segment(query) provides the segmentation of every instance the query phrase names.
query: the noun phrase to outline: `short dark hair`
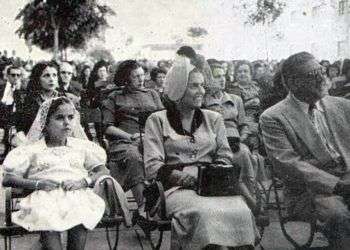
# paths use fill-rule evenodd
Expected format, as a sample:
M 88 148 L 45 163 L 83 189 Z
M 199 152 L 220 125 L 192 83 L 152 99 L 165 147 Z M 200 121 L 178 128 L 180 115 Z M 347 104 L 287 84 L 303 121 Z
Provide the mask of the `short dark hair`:
M 281 67 L 281 76 L 282 80 L 286 86 L 286 87 L 290 88 L 290 83 L 293 82 L 300 72 L 301 66 L 311 60 L 314 60 L 315 58 L 313 55 L 307 52 L 301 52 L 292 55 L 286 59 L 283 63 Z
M 7 68 L 6 73 L 8 75 L 9 75 L 12 69 L 17 69 L 21 70 L 21 66 L 17 65 L 13 65 L 15 64 L 11 65 Z
M 140 64 L 135 60 L 126 60 L 122 62 L 121 62 L 118 67 L 115 73 L 114 78 L 114 83 L 118 86 L 126 86 L 124 85 L 130 83 L 130 76 L 132 71 L 141 67 L 142 69 L 142 65 Z
M 150 73 L 151 80 L 156 81 L 156 79 L 159 73 L 160 74 L 165 74 L 166 76 L 167 72 L 163 69 L 159 68 L 155 67 L 157 68 L 153 68 Z

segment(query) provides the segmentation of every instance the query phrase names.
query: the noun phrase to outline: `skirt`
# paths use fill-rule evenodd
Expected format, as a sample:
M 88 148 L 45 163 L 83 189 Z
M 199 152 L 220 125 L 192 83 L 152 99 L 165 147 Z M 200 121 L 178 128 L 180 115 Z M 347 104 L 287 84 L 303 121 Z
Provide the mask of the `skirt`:
M 83 189 L 72 191 L 65 191 L 61 188 L 50 191 L 39 190 L 32 193 L 20 201 L 19 206 L 19 211 L 12 213 L 13 222 L 29 231 L 56 231 L 60 232 L 68 230 L 76 226 L 81 224 L 86 228 L 90 230 L 94 229 L 95 227 L 102 218 L 105 210 L 105 204 L 102 198 L 101 198 L 90 189 Z
M 241 196 L 217 197 L 208 197 L 198 196 L 193 190 L 179 189 L 167 195 L 166 206 L 168 216 L 172 218 L 172 230 L 171 249 L 201 249 L 210 244 L 231 247 L 235 247 L 247 245 L 254 245 L 255 240 L 258 235 L 252 213 Z

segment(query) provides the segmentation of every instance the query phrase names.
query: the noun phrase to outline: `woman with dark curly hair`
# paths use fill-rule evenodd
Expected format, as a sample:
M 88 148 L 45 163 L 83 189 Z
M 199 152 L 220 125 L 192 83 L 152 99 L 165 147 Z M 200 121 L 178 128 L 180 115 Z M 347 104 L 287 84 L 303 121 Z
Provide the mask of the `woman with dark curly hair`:
M 114 84 L 122 88 L 112 92 L 102 104 L 103 123 L 105 130 L 105 134 L 109 141 L 109 167 L 111 174 L 123 187 L 125 191 L 131 189 L 138 206 L 138 213 L 135 213 L 133 222 L 138 224 L 144 229 L 145 221 L 139 213 L 144 213 L 144 201 L 143 197 L 144 183 L 144 173 L 142 157 L 139 150 L 140 134 L 139 130 L 140 126 L 140 116 L 145 113 L 163 109 L 163 105 L 157 92 L 151 89 L 144 89 L 144 83 L 145 75 L 142 67 L 136 60 L 126 60 L 121 63 L 117 69 L 114 78 Z
M 27 87 L 27 95 L 24 101 L 23 109 L 18 110 L 18 118 L 16 126 L 17 131 L 21 131 L 26 134 L 29 130 L 33 122 L 41 104 L 45 101 L 54 97 L 58 97 L 60 94 L 56 89 L 58 86 L 58 66 L 55 62 L 49 61 L 38 62 L 33 68 L 29 80 Z
M 102 119 L 101 110 L 100 106 L 103 99 L 103 90 L 107 89 L 108 83 L 107 79 L 108 77 L 108 68 L 109 64 L 105 61 L 101 60 L 95 64 L 90 75 L 89 80 L 87 86 L 87 93 L 88 105 L 90 108 L 89 113 L 89 117 L 88 121 L 93 122 L 95 127 L 96 135 L 98 141 L 101 146 L 105 146 L 104 143 L 103 138 Z

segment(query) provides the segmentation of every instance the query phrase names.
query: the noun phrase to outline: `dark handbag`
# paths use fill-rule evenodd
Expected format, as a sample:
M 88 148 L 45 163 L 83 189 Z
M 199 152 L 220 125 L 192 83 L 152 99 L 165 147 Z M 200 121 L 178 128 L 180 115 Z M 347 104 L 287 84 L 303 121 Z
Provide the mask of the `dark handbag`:
M 237 185 L 239 180 L 240 172 L 240 167 L 235 165 L 230 167 L 226 166 L 225 167 L 221 166 L 216 166 L 213 164 L 205 166 L 198 166 L 198 179 L 197 194 L 201 196 L 231 196 L 239 194 L 237 190 Z

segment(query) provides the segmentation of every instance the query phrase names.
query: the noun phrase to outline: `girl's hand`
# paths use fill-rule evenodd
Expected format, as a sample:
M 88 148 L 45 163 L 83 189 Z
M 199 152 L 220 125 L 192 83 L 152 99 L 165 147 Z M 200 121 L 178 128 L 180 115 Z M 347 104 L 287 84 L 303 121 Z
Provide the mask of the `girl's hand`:
M 37 189 L 40 190 L 49 191 L 59 188 L 60 184 L 59 182 L 51 180 L 38 180 L 37 185 Z
M 70 191 L 82 189 L 87 187 L 87 184 L 85 180 L 83 179 L 76 181 L 69 180 L 65 181 L 62 182 L 62 188 L 66 191 Z

